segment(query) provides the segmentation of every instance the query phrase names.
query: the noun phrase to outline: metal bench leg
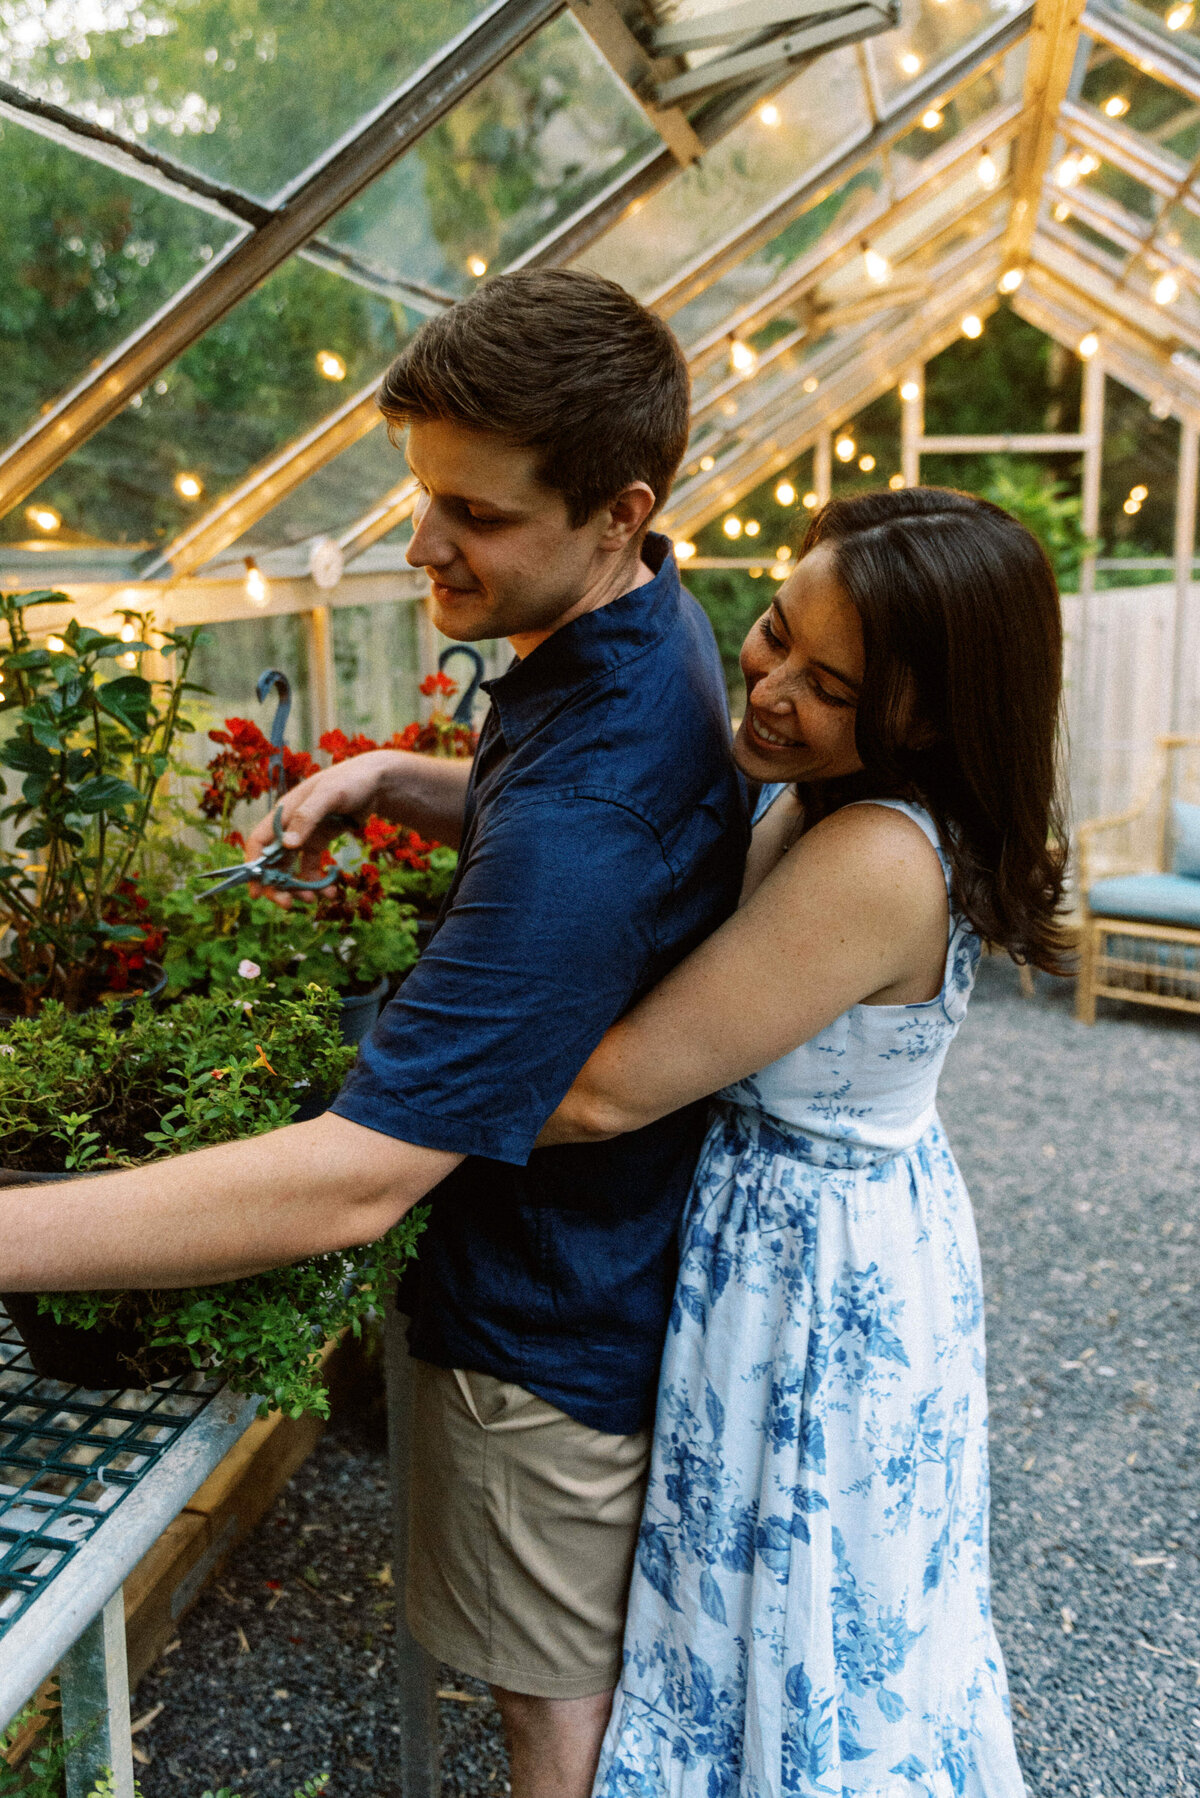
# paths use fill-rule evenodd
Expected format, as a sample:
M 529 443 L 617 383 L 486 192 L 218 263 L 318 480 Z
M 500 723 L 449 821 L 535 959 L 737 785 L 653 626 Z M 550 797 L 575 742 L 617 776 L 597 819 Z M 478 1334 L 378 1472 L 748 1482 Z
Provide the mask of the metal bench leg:
M 113 1798 L 135 1798 L 123 1595 L 119 1588 L 61 1661 L 57 1671 L 64 1739 L 82 1738 L 68 1756 L 66 1768 L 66 1798 L 88 1798 L 100 1776 L 111 1769 Z
M 409 1524 L 409 1469 L 412 1446 L 412 1382 L 404 1319 L 390 1306 L 386 1321 L 386 1358 L 390 1483 L 393 1509 L 393 1572 L 396 1596 L 395 1628 L 400 1695 L 400 1777 L 404 1798 L 437 1798 L 441 1788 L 435 1662 L 409 1633 L 406 1620 L 405 1595 Z

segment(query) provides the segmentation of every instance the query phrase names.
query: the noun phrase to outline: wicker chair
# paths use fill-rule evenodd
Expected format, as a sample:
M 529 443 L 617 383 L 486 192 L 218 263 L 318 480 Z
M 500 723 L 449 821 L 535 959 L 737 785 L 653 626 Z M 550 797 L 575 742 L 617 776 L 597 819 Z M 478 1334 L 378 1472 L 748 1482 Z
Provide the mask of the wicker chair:
M 1083 912 L 1075 1016 L 1092 1025 L 1098 996 L 1200 1014 L 1200 873 L 1195 831 L 1200 822 L 1200 737 L 1172 735 L 1158 739 L 1154 782 L 1138 804 L 1124 813 L 1083 823 L 1077 831 L 1079 882 Z

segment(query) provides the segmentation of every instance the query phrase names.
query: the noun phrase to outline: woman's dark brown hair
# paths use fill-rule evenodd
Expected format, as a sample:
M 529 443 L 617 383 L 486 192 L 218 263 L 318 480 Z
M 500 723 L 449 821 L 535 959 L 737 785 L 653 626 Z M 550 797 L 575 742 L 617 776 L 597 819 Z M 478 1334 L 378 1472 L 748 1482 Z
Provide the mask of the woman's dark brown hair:
M 1044 552 L 1034 537 L 1003 509 L 965 493 L 939 488 L 912 488 L 832 501 L 812 517 L 800 554 L 822 545 L 832 550 L 841 584 L 862 620 L 866 667 L 855 724 L 863 790 L 921 799 L 938 823 L 951 865 L 953 902 L 984 939 L 1049 972 L 1067 971 L 1060 918 L 1068 840 L 1058 804 L 1062 631 L 1058 586 Z

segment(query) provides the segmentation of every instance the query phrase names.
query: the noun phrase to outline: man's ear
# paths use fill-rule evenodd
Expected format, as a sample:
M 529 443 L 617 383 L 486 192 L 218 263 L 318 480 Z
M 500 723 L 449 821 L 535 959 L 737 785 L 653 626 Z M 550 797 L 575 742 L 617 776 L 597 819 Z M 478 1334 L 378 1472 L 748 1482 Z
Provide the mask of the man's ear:
M 653 489 L 646 482 L 639 481 L 629 484 L 604 508 L 608 515 L 608 521 L 598 547 L 617 550 L 624 548 L 641 532 L 657 503 Z

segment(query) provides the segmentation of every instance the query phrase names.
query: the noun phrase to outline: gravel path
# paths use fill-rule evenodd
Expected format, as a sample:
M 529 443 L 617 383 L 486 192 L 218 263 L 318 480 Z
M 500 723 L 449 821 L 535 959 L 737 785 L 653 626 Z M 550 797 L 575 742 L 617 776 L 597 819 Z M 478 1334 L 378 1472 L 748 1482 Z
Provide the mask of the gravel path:
M 1010 1672 L 1019 1748 L 1033 1798 L 1200 1798 L 1200 1269 L 1200 1023 L 1111 1005 L 1092 1031 L 1071 1020 L 1069 990 L 1041 977 L 1034 1000 L 1022 1000 L 1008 964 L 985 964 L 974 1004 L 943 1078 L 943 1115 L 976 1202 L 988 1296 L 994 1476 L 993 1549 L 996 1617 Z M 134 1713 L 165 1707 L 136 1740 L 151 1761 L 140 1770 L 145 1798 L 192 1798 L 225 1782 L 249 1798 L 284 1798 L 316 1771 L 333 1770 L 328 1798 L 401 1798 L 394 1768 L 395 1708 L 392 1680 L 385 1471 L 377 1419 L 331 1433 L 227 1573 L 185 1621 L 181 1642 L 139 1686 Z M 443 1712 L 445 1798 L 489 1798 L 508 1789 L 495 1712 L 477 1688 L 445 1669 Z

